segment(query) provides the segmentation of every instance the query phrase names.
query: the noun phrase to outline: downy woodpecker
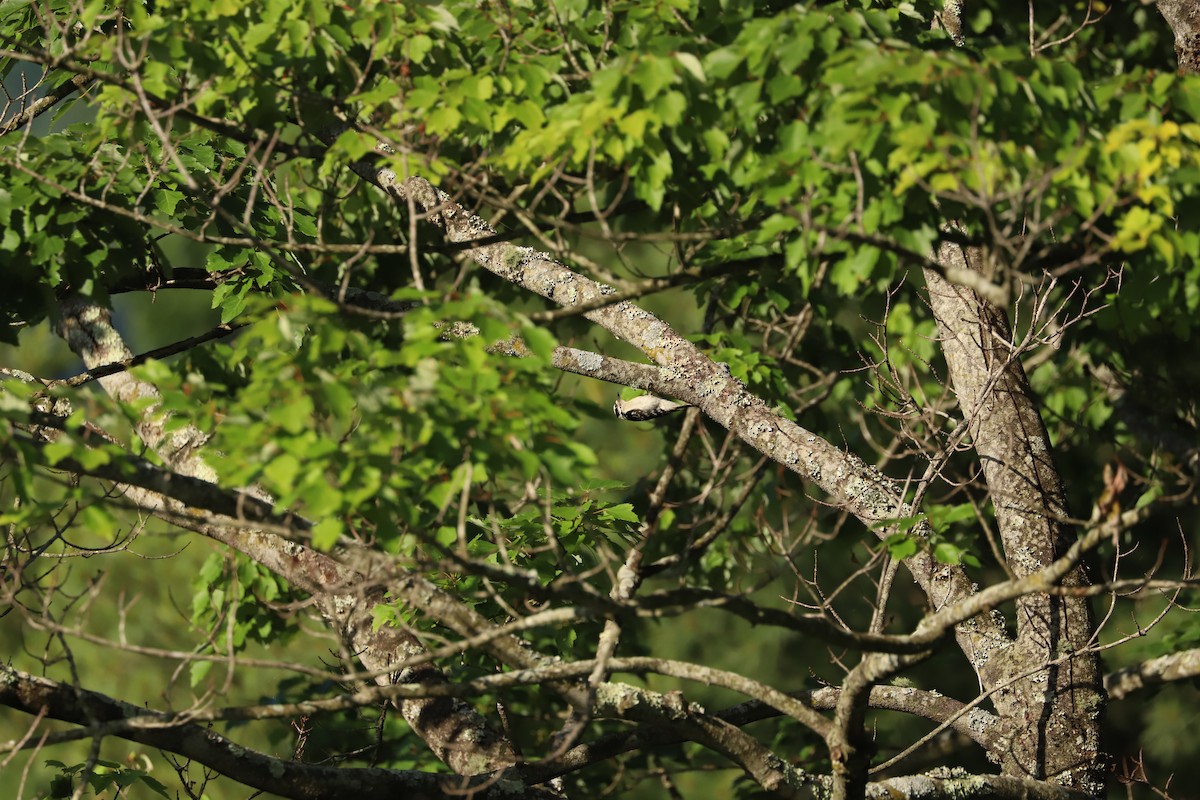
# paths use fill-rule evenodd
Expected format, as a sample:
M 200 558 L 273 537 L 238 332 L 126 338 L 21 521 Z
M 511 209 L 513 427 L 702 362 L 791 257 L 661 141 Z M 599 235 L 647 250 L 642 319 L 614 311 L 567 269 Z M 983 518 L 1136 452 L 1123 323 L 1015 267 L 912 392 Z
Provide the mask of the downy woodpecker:
M 652 420 L 665 415 L 690 407 L 689 404 L 670 401 L 649 395 L 644 395 L 625 401 L 621 400 L 619 396 L 613 406 L 614 413 L 619 419 L 637 422 Z

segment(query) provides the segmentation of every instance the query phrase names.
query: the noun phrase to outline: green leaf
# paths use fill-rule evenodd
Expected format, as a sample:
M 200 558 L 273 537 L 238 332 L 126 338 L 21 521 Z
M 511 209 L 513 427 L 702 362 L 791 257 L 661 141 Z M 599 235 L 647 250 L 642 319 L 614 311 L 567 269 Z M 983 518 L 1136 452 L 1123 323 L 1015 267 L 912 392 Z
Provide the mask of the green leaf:
M 933 556 L 938 562 L 950 565 L 967 564 L 968 566 L 979 567 L 980 563 L 977 558 L 963 548 L 948 542 L 942 542 L 935 545 L 933 549 Z
M 944 531 L 954 523 L 976 519 L 975 509 L 969 502 L 955 506 L 930 505 L 925 509 L 932 528 L 938 532 Z
M 322 551 L 328 551 L 338 542 L 344 531 L 344 527 L 339 520 L 332 518 L 326 518 L 315 524 L 312 531 L 312 546 L 316 549 Z
M 887 549 L 890 558 L 897 561 L 905 559 L 915 554 L 918 549 L 918 539 L 910 535 L 902 533 L 890 535 L 884 542 L 884 545 Z
M 163 189 L 155 192 L 155 202 L 158 210 L 169 216 L 174 214 L 179 202 L 184 198 L 183 193 L 175 190 Z
M 276 487 L 283 489 L 291 489 L 301 468 L 301 464 L 298 458 L 290 454 L 285 453 L 269 462 L 262 472 L 272 483 Z
M 632 504 L 625 503 L 617 505 L 606 507 L 603 512 L 603 516 L 613 519 L 638 524 L 641 520 L 634 510 Z
M 522 327 L 521 336 L 529 350 L 539 359 L 548 363 L 552 358 L 558 343 L 554 336 L 543 327 L 530 325 Z
M 706 79 L 703 67 L 699 58 L 689 52 L 674 52 L 675 57 L 686 70 L 700 83 L 705 83 Z
M 189 670 L 190 681 L 189 684 L 191 688 L 195 689 L 203 682 L 211 670 L 214 662 L 206 660 L 192 661 Z

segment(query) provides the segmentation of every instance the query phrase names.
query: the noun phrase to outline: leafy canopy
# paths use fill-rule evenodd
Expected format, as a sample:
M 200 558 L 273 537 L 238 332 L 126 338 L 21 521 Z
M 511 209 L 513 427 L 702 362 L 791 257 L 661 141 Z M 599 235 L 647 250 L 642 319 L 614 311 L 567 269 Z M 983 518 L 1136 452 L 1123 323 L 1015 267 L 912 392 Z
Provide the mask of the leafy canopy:
M 1121 413 L 1097 364 L 1127 383 L 1126 409 L 1170 397 L 1157 414 L 1173 426 L 1190 419 L 1200 375 L 1172 369 L 1168 352 L 1194 338 L 1200 303 L 1200 248 L 1194 187 L 1200 174 L 1200 93 L 1195 79 L 1173 74 L 1167 30 L 1153 34 L 1153 11 L 1135 3 L 1045 52 L 1029 52 L 1024 8 L 981 4 L 966 49 L 930 28 L 931 3 L 782 4 L 681 0 L 663 2 L 445 3 L 195 0 L 120 4 L 95 1 L 0 4 L 0 72 L 52 91 L 76 79 L 87 86 L 30 127 L 0 136 L 0 257 L 5 262 L 1 336 L 14 343 L 20 330 L 53 318 L 64 294 L 107 298 L 184 277 L 206 282 L 219 322 L 244 326 L 237 338 L 136 369 L 163 394 L 160 409 L 204 431 L 222 486 L 261 485 L 277 506 L 317 520 L 311 543 L 325 550 L 352 536 L 425 569 L 495 619 L 529 590 L 447 567 L 452 555 L 531 570 L 541 584 L 581 574 L 606 593 L 604 566 L 636 538 L 646 492 L 627 487 L 650 471 L 650 437 L 616 440 L 597 432 L 608 401 L 591 385 L 565 392 L 550 364 L 555 343 L 593 334 L 579 318 L 533 321 L 543 307 L 512 285 L 466 268 L 459 255 L 352 171 L 364 159 L 429 179 L 515 237 L 534 229 L 565 263 L 632 287 L 642 274 L 685 274 L 689 295 L 673 296 L 665 315 L 760 396 L 865 456 L 893 431 L 886 415 L 946 392 L 933 322 L 911 279 L 946 239 L 984 248 L 987 288 L 1029 323 L 1034 289 L 1079 318 L 1062 357 L 1046 357 L 1031 372 L 1073 490 L 1086 507 L 1100 480 L 1080 465 L 1102 463 L 1118 448 L 1146 457 L 1145 480 L 1159 492 L 1172 480 L 1171 454 Z M 103 464 L 121 454 L 80 434 L 85 420 L 117 432 L 145 409 L 91 395 L 54 446 L 19 451 L 5 524 L 41 526 L 74 502 L 94 532 L 121 526 L 122 514 L 86 483 L 47 488 L 30 476 L 32 465 Z M 704 589 L 742 586 L 745 566 L 772 548 L 754 537 L 763 525 L 829 513 L 781 474 L 757 482 L 730 531 L 689 568 L 685 580 Z M 248 564 L 224 575 L 212 564 L 201 573 L 192 620 L 216 626 L 223 605 L 283 598 L 288 588 Z M 737 510 L 733 495 L 688 507 L 719 467 L 690 463 L 648 558 L 676 553 L 714 511 Z M 939 561 L 995 567 L 982 544 L 964 538 L 976 515 L 949 489 L 920 511 L 934 526 Z M 353 314 L 313 286 L 364 288 L 416 306 L 400 318 Z M 233 645 L 293 633 L 244 605 Z M 26 422 L 33 389 L 6 381 L 2 415 Z M 587 653 L 583 628 L 544 634 L 563 656 Z M 915 552 L 911 518 L 886 543 L 898 559 Z M 909 420 L 915 441 L 944 435 L 937 415 Z M 529 347 L 528 358 L 506 358 L 491 347 L 518 334 Z M 790 343 L 775 327 L 804 310 L 809 321 Z M 444 336 L 450 322 L 466 325 L 478 336 Z M 852 370 L 863 358 L 879 369 L 868 379 Z M 419 619 L 384 608 L 379 622 Z

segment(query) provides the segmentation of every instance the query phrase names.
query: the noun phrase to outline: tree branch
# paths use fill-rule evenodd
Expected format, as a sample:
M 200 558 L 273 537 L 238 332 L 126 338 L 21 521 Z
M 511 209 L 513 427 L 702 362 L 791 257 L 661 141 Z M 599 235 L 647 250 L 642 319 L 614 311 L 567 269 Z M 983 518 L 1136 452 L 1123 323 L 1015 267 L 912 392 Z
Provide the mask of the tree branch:
M 882 539 L 891 534 L 891 521 L 914 514 L 904 499 L 904 487 L 819 436 L 777 414 L 725 370 L 661 320 L 626 300 L 583 312 L 583 316 L 641 350 L 659 367 L 658 382 L 641 388 L 699 406 L 704 413 L 768 457 L 823 489 L 838 506 L 852 513 Z M 476 246 L 467 251 L 476 263 L 508 281 L 570 309 L 603 301 L 617 291 L 577 274 L 548 255 L 528 248 L 500 243 Z M 472 215 L 422 177 L 401 180 L 391 168 L 368 162 L 357 162 L 354 171 L 393 197 L 398 208 L 407 208 L 409 198 L 453 242 L 475 242 L 495 233 L 484 219 Z M 922 589 L 939 606 L 970 596 L 975 589 L 961 567 L 936 563 L 928 552 L 920 550 L 905 562 Z M 969 620 L 956 632 L 966 653 L 989 654 L 1009 644 L 1002 620 L 991 614 Z M 918 523 L 915 534 L 928 535 L 927 523 Z
M 372 800 L 392 800 L 399 796 L 421 800 L 460 798 L 466 793 L 493 800 L 514 797 L 549 800 L 557 795 L 537 788 L 521 788 L 490 775 L 467 779 L 414 771 L 319 766 L 291 760 L 282 760 L 250 750 L 223 737 L 208 727 L 172 721 L 171 715 L 155 713 L 98 693 L 23 673 L 0 663 L 0 704 L 33 715 L 44 713 L 50 718 L 81 725 L 94 737 L 113 735 L 174 753 L 196 761 L 247 786 L 296 800 L 323 800 L 330 797 L 351 797 Z
M 52 108 L 63 99 L 76 91 L 81 91 L 92 81 L 88 76 L 76 74 L 47 94 L 7 120 L 0 123 L 0 136 L 8 133 L 21 127 Z
M 226 493 L 216 486 L 216 474 L 199 455 L 207 437 L 189 424 L 168 432 L 168 415 L 157 410 L 161 400 L 156 388 L 121 371 L 98 379 L 106 392 L 124 404 L 149 401 L 133 424 L 143 439 L 175 472 L 161 471 L 145 460 L 125 460 L 96 467 L 96 475 L 158 494 L 144 500 L 184 517 L 187 506 L 207 509 L 235 520 L 304 533 L 311 530 L 311 524 L 294 514 L 275 515 L 271 501 L 260 491 Z M 322 615 L 368 670 L 381 670 L 424 650 L 413 634 L 392 626 L 373 626 L 373 608 L 384 599 L 381 589 L 369 594 L 361 588 L 372 583 L 308 547 L 256 530 L 218 525 L 204 527 L 204 532 L 232 546 L 314 596 Z M 411 727 L 426 741 L 437 756 L 461 774 L 480 774 L 509 766 L 517 761 L 515 748 L 470 707 L 456 700 L 435 698 L 403 702 L 398 707 Z M 59 332 L 89 368 L 133 358 L 112 323 L 110 312 L 84 297 L 73 297 L 63 301 Z M 380 674 L 377 683 L 391 683 L 395 677 L 408 682 L 441 682 L 445 680 L 435 668 L 424 666 L 401 671 L 401 675 Z M 518 646 L 503 638 L 491 642 L 491 648 L 519 652 Z M 163 507 L 162 498 L 184 497 L 184 507 Z M 418 585 L 434 597 L 439 590 Z M 65 467 L 79 469 L 79 464 L 59 462 Z
M 1118 670 L 1105 676 L 1104 685 L 1110 697 L 1115 700 L 1123 699 L 1133 692 L 1152 686 L 1174 681 L 1191 679 L 1200 676 L 1200 647 L 1166 655 Z

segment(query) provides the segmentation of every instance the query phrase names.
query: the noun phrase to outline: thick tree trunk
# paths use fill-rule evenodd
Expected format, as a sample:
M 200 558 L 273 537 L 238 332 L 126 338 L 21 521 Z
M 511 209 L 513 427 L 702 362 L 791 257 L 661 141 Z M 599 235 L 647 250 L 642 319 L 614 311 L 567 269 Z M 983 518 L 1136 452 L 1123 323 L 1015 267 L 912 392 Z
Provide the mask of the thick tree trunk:
M 1047 433 L 1022 366 L 1009 347 L 1011 336 L 1005 313 L 969 289 L 926 270 L 926 278 L 952 382 L 974 442 L 995 508 L 997 523 L 1010 569 L 1018 578 L 1036 572 L 1064 553 L 1070 543 L 1064 489 L 1052 460 Z M 1095 795 L 1102 793 L 1104 760 L 1099 740 L 1104 710 L 1104 695 L 1098 655 L 1086 651 L 1095 626 L 1087 599 L 1034 595 L 1017 602 L 1017 641 L 993 657 L 979 676 L 987 689 L 997 689 L 992 699 L 1003 721 L 1000 746 L 993 752 L 1007 774 L 1041 778 Z M 948 244 L 939 251 L 939 261 L 948 268 L 974 268 L 979 253 Z M 1063 585 L 1078 586 L 1090 583 L 1084 569 L 1078 566 L 1064 578 Z
M 1174 34 L 1178 69 L 1182 72 L 1192 74 L 1200 73 L 1200 3 L 1195 0 L 1158 0 L 1157 7 L 1171 28 Z

